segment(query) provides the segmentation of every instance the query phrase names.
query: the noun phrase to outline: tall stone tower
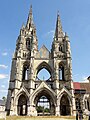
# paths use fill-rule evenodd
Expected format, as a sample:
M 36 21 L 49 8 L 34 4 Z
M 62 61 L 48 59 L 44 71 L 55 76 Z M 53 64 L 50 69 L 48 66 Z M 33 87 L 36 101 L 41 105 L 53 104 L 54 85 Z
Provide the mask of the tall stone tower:
M 20 30 L 20 34 L 18 37 L 16 45 L 16 49 L 14 55 L 12 59 L 11 73 L 8 92 L 7 99 L 6 109 L 8 114 L 11 115 L 29 115 L 33 116 L 42 115 L 54 115 L 58 116 L 63 115 L 75 115 L 75 100 L 73 90 L 72 71 L 71 56 L 70 43 L 69 38 L 67 34 L 63 32 L 61 23 L 59 13 L 57 15 L 56 28 L 54 37 L 52 45 L 51 51 L 50 51 L 43 45 L 39 51 L 38 48 L 38 42 L 36 34 L 36 29 L 33 20 L 32 10 L 32 6 L 31 6 L 27 22 L 25 27 L 24 24 Z M 50 76 L 51 77 L 47 80 L 41 80 L 37 77 L 38 73 L 44 68 L 49 72 Z

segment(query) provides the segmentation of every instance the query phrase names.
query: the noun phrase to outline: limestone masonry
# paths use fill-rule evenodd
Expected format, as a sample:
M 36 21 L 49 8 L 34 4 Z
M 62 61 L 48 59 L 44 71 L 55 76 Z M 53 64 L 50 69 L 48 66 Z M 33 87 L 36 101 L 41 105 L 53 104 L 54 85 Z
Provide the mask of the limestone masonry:
M 73 115 L 73 117 L 76 113 L 76 109 L 80 109 L 84 111 L 88 110 L 89 104 L 89 90 L 88 94 L 86 90 L 82 90 L 80 86 L 78 89 L 75 86 L 83 85 L 79 83 L 74 83 L 72 79 L 72 71 L 71 54 L 70 43 L 69 38 L 67 34 L 63 32 L 59 14 L 58 12 L 57 16 L 55 33 L 52 44 L 51 51 L 50 51 L 43 45 L 39 51 L 38 48 L 38 40 L 36 34 L 36 29 L 33 20 L 32 10 L 32 6 L 31 6 L 26 25 L 24 27 L 24 24 L 20 30 L 20 34 L 17 39 L 15 52 L 12 59 L 11 73 L 7 98 L 6 109 L 8 115 L 27 115 L 31 116 L 44 115 L 53 115 L 57 116 L 66 115 Z M 44 67 L 50 74 L 50 78 L 47 80 L 40 80 L 37 75 Z M 81 90 L 81 94 L 79 93 Z M 86 102 L 85 104 L 83 103 Z

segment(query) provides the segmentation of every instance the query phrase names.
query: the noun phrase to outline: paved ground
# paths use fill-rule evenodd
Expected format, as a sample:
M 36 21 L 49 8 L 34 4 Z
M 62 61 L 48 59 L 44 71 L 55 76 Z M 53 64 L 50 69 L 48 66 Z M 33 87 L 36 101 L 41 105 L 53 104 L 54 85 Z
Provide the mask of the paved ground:
M 69 119 L 61 118 L 48 118 L 50 119 L 47 118 L 43 118 L 45 119 L 41 118 L 37 119 L 33 118 L 34 119 L 30 118 L 21 119 L 23 118 L 19 119 L 16 120 L 20 120 L 69 120 Z M 71 120 L 76 120 L 74 119 L 70 119 Z
M 9 116 L 5 119 L 8 120 L 76 120 L 75 117 L 70 116 L 69 118 L 69 116 L 65 117 L 58 117 L 52 116 L 54 117 L 50 116 L 52 117 L 25 117 L 15 116 L 11 117 L 13 116 Z M 87 117 L 82 120 L 88 120 L 88 117 Z M 1 120 L 6 120 L 4 119 L 0 119 Z
M 68 119 L 66 118 L 21 118 L 16 120 L 77 120 L 75 118 L 71 118 L 73 119 L 69 118 Z M 82 120 L 88 120 L 88 118 L 84 119 Z

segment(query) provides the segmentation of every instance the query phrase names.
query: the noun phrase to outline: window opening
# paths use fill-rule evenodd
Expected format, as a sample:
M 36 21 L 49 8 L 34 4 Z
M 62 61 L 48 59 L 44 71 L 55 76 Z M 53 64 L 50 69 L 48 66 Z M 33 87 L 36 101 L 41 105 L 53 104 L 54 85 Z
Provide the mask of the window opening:
M 28 80 L 29 78 L 29 69 L 26 65 L 23 70 L 23 80 Z
M 49 70 L 47 70 L 44 68 L 42 69 L 38 72 L 37 77 L 39 80 L 49 80 L 51 76 L 49 72 L 47 71 Z
M 63 52 L 61 51 L 63 51 L 61 44 L 59 47 L 59 51 Z
M 64 80 L 64 68 L 65 67 L 61 66 L 59 68 L 59 80 Z
M 17 105 L 18 109 L 18 115 L 27 115 L 27 100 L 25 96 L 23 95 L 21 95 L 18 100 L 18 107 Z
M 47 98 L 46 96 L 41 96 L 37 103 L 37 110 L 38 114 L 40 114 L 41 116 L 41 114 L 45 115 L 46 114 L 50 114 L 50 102 Z
M 30 49 L 30 39 L 28 37 L 26 40 L 26 45 L 27 49 Z
M 69 100 L 66 95 L 63 95 L 60 102 L 60 114 L 63 115 L 70 115 L 70 105 Z

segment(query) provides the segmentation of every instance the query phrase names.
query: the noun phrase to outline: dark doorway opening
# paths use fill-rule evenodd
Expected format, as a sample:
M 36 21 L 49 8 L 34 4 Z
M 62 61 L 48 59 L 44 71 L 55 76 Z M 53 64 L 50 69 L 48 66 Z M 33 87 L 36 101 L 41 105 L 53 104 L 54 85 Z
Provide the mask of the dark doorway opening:
M 25 95 L 21 95 L 18 100 L 18 115 L 24 116 L 27 115 L 27 99 Z
M 66 105 L 62 105 L 61 108 L 62 106 L 61 111 L 62 109 L 61 113 L 62 115 L 66 115 Z
M 66 116 L 66 115 L 70 115 L 70 105 L 67 95 L 63 95 L 60 102 L 60 114 Z

